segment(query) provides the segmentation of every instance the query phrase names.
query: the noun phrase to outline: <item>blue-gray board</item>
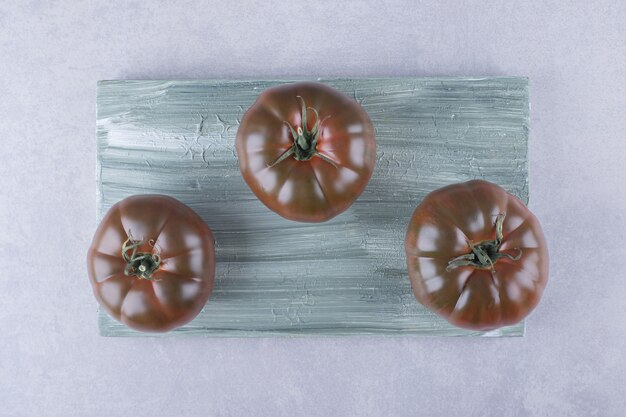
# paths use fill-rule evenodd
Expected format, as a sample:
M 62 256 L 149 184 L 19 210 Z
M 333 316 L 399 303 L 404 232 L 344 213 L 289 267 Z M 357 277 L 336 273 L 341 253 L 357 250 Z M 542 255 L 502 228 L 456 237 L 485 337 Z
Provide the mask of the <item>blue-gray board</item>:
M 406 269 L 403 246 L 406 225 L 414 209 L 428 192 L 447 184 L 479 178 L 495 182 L 527 203 L 529 194 L 527 149 L 529 116 L 528 79 L 515 77 L 460 78 L 381 78 L 316 80 L 337 88 L 360 103 L 368 113 L 376 129 L 377 164 L 372 178 L 364 193 L 350 209 L 324 224 L 297 223 L 280 218 L 258 201 L 240 176 L 233 143 L 241 116 L 265 88 L 297 80 L 108 81 L 97 83 L 97 184 L 98 220 L 116 202 L 133 194 L 158 193 L 173 196 L 193 208 L 213 230 L 217 246 L 216 286 L 208 304 L 194 321 L 166 335 L 175 336 L 196 334 L 224 337 L 235 336 L 370 335 L 522 336 L 524 323 L 488 332 L 468 331 L 454 327 L 421 306 L 413 297 Z M 100 334 L 108 336 L 138 336 L 143 334 L 131 330 L 99 311 Z

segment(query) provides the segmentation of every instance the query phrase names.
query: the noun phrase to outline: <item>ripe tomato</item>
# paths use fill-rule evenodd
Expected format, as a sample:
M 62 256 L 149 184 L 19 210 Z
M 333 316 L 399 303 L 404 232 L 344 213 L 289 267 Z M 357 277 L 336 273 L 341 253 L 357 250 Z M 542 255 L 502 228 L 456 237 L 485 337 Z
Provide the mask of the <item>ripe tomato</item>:
M 269 208 L 287 219 L 306 222 L 319 222 L 327 220 L 346 210 L 364 190 L 374 170 L 376 153 L 374 129 L 365 111 L 354 101 L 328 86 L 316 83 L 304 82 L 279 86 L 265 90 L 244 115 L 237 133 L 236 146 L 242 176 L 256 196 Z
M 137 330 L 155 332 L 165 332 L 182 325 L 193 319 L 204 306 L 212 290 L 215 272 L 215 260 L 214 241 L 210 229 L 194 211 L 174 198 L 160 195 L 140 195 L 127 198 L 117 203 L 106 213 L 95 234 L 87 258 L 89 276 L 96 299 L 111 316 Z
M 538 220 L 521 201 L 496 185 L 485 181 L 475 180 L 464 183 L 451 185 L 430 193 L 416 209 L 408 226 L 405 243 L 408 270 L 414 293 L 418 301 L 455 325 L 469 329 L 486 330 L 516 323 L 524 318 L 538 303 L 548 279 L 548 255 L 546 242 Z

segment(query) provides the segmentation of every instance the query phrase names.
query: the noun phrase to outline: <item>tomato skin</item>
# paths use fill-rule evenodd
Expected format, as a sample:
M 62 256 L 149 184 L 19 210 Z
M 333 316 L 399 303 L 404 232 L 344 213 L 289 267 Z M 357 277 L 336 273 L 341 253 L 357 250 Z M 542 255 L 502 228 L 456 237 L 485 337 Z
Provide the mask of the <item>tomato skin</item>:
M 355 201 L 365 188 L 371 176 L 375 165 L 376 155 L 374 128 L 366 112 L 355 102 L 333 88 L 318 83 L 300 82 L 266 89 L 245 114 L 238 129 L 236 140 L 236 149 L 243 178 L 256 196 L 269 208 L 287 219 L 304 222 L 324 222 L 344 211 Z M 310 109 L 307 113 L 307 126 L 312 129 L 316 120 L 323 120 L 320 137 L 316 149 L 331 160 L 336 166 L 321 158 L 314 157 L 308 160 L 300 160 L 290 157 L 270 167 L 287 150 L 294 144 L 294 139 L 287 122 L 294 127 L 302 126 L 301 104 L 298 97 L 302 97 L 307 107 L 316 109 L 320 115 L 318 119 Z
M 209 228 L 192 209 L 172 197 L 160 195 L 138 195 L 129 197 L 115 204 L 105 215 L 96 231 L 87 256 L 88 273 L 94 294 L 99 303 L 111 316 L 136 330 L 151 332 L 166 332 L 189 322 L 200 312 L 210 295 L 213 287 L 215 272 L 215 253 L 213 236 Z M 129 237 L 142 243 L 137 248 L 140 253 L 157 253 L 161 263 L 148 279 L 124 272 L 128 263 L 122 255 L 122 249 Z
M 538 220 L 521 201 L 496 185 L 482 180 L 475 180 L 443 187 L 429 194 L 416 209 L 409 223 L 405 241 L 408 271 L 415 297 L 418 301 L 456 326 L 476 330 L 488 330 L 517 323 L 529 314 L 538 304 L 547 282 L 549 261 L 546 241 Z M 504 256 L 493 263 L 493 270 L 462 266 L 447 269 L 452 259 L 472 252 L 467 242 L 475 243 L 497 238 L 493 220 L 504 213 L 500 251 L 511 256 L 521 256 L 517 261 Z

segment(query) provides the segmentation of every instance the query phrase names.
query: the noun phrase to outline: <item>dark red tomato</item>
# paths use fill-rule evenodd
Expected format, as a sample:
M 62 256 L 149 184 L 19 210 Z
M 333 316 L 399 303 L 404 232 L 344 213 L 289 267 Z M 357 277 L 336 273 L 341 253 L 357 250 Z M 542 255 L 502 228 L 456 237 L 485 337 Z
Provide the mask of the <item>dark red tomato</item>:
M 416 209 L 408 226 L 405 243 L 409 276 L 417 300 L 455 325 L 468 329 L 487 330 L 517 323 L 530 313 L 538 303 L 548 279 L 548 254 L 546 242 L 538 220 L 521 201 L 497 185 L 484 181 L 474 180 L 465 183 L 451 185 L 430 193 Z
M 95 296 L 102 306 L 110 315 L 136 330 L 154 332 L 165 332 L 189 322 L 200 312 L 212 291 L 215 272 L 215 260 L 214 241 L 210 229 L 194 211 L 174 198 L 160 195 L 140 195 L 127 198 L 117 203 L 106 213 L 95 234 L 87 258 L 89 276 Z
M 374 129 L 365 111 L 354 101 L 332 88 L 318 83 L 303 82 L 283 85 L 265 90 L 244 115 L 237 133 L 236 146 L 241 172 L 246 182 L 258 198 L 269 208 L 287 219 L 306 222 L 319 222 L 327 220 L 346 210 L 360 195 L 369 181 L 375 165 L 376 152 Z

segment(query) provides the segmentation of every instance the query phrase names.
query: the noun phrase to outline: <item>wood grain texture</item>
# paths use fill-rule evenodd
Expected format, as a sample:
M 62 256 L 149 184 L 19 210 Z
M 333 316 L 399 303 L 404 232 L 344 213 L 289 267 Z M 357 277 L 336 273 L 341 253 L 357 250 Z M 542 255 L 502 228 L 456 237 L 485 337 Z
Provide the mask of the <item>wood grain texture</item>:
M 243 114 L 265 88 L 295 80 L 234 81 L 224 80 L 190 81 L 100 81 L 97 93 L 97 190 L 98 220 L 115 202 L 134 194 L 157 193 L 170 195 L 191 206 L 206 222 L 215 234 L 218 264 L 215 291 L 197 319 L 167 335 L 201 334 L 210 336 L 335 335 L 357 335 L 374 334 L 520 336 L 524 334 L 524 323 L 485 333 L 458 329 L 422 307 L 413 297 L 406 269 L 403 245 L 406 226 L 412 212 L 428 192 L 451 183 L 480 178 L 497 183 L 527 203 L 529 194 L 527 149 L 529 114 L 528 81 L 524 77 L 470 78 L 319 79 L 358 101 L 369 114 L 376 130 L 377 165 L 366 191 L 348 211 L 323 224 L 304 224 L 285 220 L 267 209 L 255 197 L 240 176 L 234 148 L 236 130 Z M 99 311 L 100 333 L 107 336 L 143 336 Z

